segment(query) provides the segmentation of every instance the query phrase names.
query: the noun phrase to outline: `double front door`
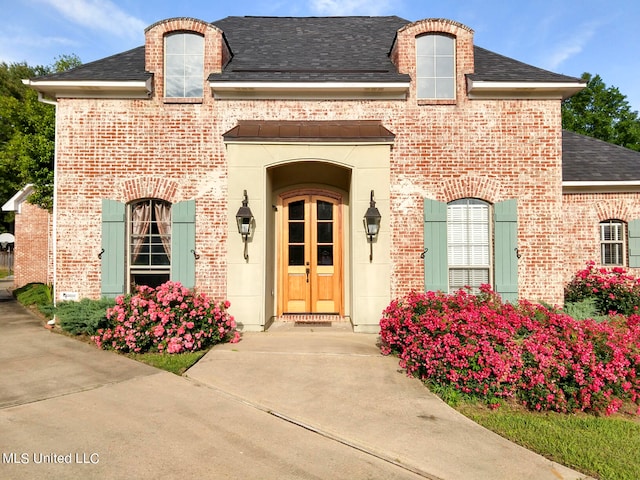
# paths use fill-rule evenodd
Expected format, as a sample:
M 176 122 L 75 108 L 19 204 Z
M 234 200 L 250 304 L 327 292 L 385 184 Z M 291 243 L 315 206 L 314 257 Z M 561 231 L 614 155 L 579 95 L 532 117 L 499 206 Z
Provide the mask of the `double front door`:
M 341 217 L 341 197 L 330 192 L 309 191 L 293 193 L 282 197 L 283 212 L 281 226 L 280 258 L 281 262 L 280 272 L 282 295 L 279 307 L 280 313 L 327 313 L 342 314 L 342 240 Z

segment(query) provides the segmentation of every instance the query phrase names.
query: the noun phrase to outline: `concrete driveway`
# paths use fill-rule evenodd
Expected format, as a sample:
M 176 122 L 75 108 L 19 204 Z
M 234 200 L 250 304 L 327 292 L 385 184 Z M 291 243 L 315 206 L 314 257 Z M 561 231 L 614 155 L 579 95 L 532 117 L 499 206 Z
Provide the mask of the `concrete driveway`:
M 298 327 L 277 325 L 265 333 L 245 334 L 239 344 L 217 346 L 182 377 L 164 372 L 42 328 L 44 324 L 6 296 L 6 280 L 0 286 L 0 478 L 17 479 L 117 479 L 146 478 L 281 479 L 551 479 L 576 479 L 585 477 L 506 441 L 456 413 L 414 380 L 397 371 L 397 359 L 380 356 L 374 335 L 354 334 L 343 327 Z

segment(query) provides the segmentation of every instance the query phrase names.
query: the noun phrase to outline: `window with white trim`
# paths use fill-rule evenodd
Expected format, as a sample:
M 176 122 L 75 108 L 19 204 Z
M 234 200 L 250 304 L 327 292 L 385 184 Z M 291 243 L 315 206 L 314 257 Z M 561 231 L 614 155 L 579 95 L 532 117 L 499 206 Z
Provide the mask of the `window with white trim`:
M 444 34 L 426 34 L 416 38 L 417 94 L 417 99 L 455 99 L 455 38 Z
M 186 98 L 203 98 L 204 66 L 204 37 L 198 34 L 181 32 L 167 35 L 165 39 L 165 97 Z
M 171 203 L 157 199 L 146 199 L 129 204 L 128 212 L 128 249 L 129 285 L 146 285 L 152 287 L 156 287 L 169 280 L 171 271 L 171 236 L 172 230 Z
M 600 231 L 600 239 L 601 261 L 601 265 L 624 265 L 626 256 L 625 247 L 626 230 L 624 222 L 617 220 L 606 220 L 599 223 Z
M 449 293 L 465 287 L 470 287 L 472 293 L 478 293 L 481 284 L 491 284 L 491 253 L 490 204 L 471 197 L 450 202 L 447 206 L 447 249 L 448 261 Z

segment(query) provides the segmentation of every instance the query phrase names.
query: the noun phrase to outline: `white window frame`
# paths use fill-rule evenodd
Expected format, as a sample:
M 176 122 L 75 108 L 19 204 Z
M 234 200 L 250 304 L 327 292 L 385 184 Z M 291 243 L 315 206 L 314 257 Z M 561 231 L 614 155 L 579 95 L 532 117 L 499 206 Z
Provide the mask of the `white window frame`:
M 439 33 L 429 33 L 416 38 L 416 94 L 418 99 L 445 100 L 456 100 L 456 37 Z
M 154 205 L 160 204 L 167 205 L 171 210 L 171 204 L 164 200 L 153 198 L 135 200 L 127 205 L 126 231 L 127 247 L 127 277 L 128 293 L 134 285 L 140 285 L 134 282 L 135 275 L 155 275 L 167 277 L 164 281 L 168 281 L 171 277 L 171 243 L 172 223 L 170 218 L 168 224 L 168 233 L 160 233 Z M 147 231 L 138 237 L 147 237 L 141 240 L 141 244 L 136 245 L 133 209 L 137 206 L 146 203 L 149 207 L 148 227 L 141 227 Z M 160 258 L 161 254 L 158 247 L 162 247 L 169 263 L 155 264 L 152 259 L 154 255 L 153 250 L 156 250 L 155 256 Z M 141 264 L 134 264 L 134 250 L 138 250 L 138 255 L 148 256 L 148 262 Z
M 462 288 L 470 287 L 470 293 L 479 293 L 480 284 L 493 284 L 493 235 L 492 206 L 487 202 L 473 198 L 464 198 L 447 203 L 447 247 L 448 269 L 448 284 L 449 294 Z M 464 281 L 455 281 L 453 276 L 457 273 L 464 277 Z
M 614 219 L 608 219 L 599 223 L 599 234 L 600 246 L 601 264 L 605 266 L 626 266 L 627 249 L 626 246 L 627 230 L 625 222 Z M 610 257 L 608 262 L 607 255 Z
M 188 32 L 177 32 L 165 35 L 164 74 L 164 81 L 165 87 L 164 94 L 165 98 L 202 98 L 204 94 L 204 37 L 200 34 Z

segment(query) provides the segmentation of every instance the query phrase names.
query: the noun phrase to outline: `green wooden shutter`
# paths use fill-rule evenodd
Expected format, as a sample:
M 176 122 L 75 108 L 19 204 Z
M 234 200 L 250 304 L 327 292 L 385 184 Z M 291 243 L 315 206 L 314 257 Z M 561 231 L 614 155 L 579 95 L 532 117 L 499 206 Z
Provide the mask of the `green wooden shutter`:
M 442 291 L 446 293 L 448 290 L 448 270 L 447 247 L 447 205 L 446 203 L 424 198 L 424 248 L 426 251 L 424 255 L 424 265 L 425 287 L 425 291 Z
M 640 267 L 640 220 L 633 220 L 628 223 L 628 243 L 629 263 L 629 267 L 635 268 Z
M 101 292 L 102 296 L 112 298 L 125 292 L 125 204 L 112 200 L 102 199 L 102 234 L 101 245 L 102 249 L 101 260 Z
M 504 301 L 516 302 L 518 298 L 518 287 L 517 240 L 517 201 L 514 199 L 494 204 L 494 213 L 495 259 L 494 263 L 495 273 L 495 291 L 500 294 Z
M 195 282 L 195 200 L 176 203 L 172 205 L 172 237 L 171 254 L 171 280 L 179 282 L 184 286 L 188 288 L 194 288 Z

